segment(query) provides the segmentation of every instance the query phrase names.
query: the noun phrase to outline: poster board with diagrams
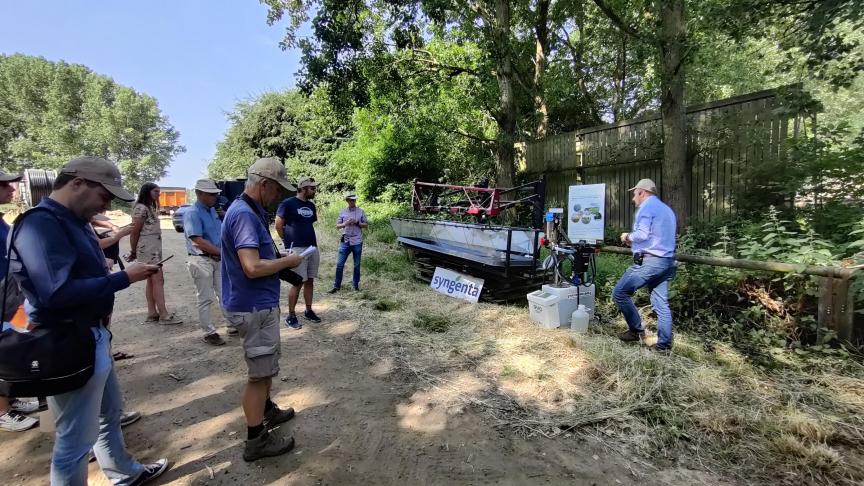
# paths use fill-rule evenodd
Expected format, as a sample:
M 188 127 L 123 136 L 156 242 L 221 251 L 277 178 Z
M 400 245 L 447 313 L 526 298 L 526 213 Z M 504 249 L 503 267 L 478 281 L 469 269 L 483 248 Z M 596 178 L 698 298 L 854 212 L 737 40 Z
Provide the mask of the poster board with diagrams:
M 587 185 L 574 185 L 569 187 L 567 215 L 567 235 L 571 242 L 583 241 L 590 243 L 602 242 L 605 234 L 605 204 L 606 184 L 589 184 Z

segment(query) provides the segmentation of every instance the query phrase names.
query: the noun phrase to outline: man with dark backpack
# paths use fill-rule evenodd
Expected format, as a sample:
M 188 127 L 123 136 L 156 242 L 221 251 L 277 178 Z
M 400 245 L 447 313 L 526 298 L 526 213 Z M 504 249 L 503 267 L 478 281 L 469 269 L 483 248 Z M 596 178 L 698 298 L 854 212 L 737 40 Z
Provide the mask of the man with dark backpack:
M 21 400 L 12 399 L 4 396 L 0 396 L 0 430 L 15 432 L 24 431 L 37 426 L 39 422 L 37 418 L 26 415 L 37 411 L 39 407 L 38 400 L 33 399 Z M 8 204 L 12 202 L 15 191 L 15 185 L 23 178 L 19 175 L 6 174 L 0 170 L 0 204 Z M 6 247 L 6 243 L 9 233 L 10 227 L 3 218 L 4 214 L 0 213 L 0 252 L 0 278 L 8 278 L 8 265 Z M 2 324 L 4 329 L 12 324 L 8 324 L 21 302 L 7 302 L 7 310 L 6 315 L 2 316 Z M 18 285 L 10 281 L 10 285 Z
M 120 426 L 122 396 L 111 358 L 109 320 L 114 304 L 114 293 L 158 272 L 159 266 L 136 263 L 127 266 L 125 271 L 109 274 L 98 241 L 88 223 L 94 215 L 109 208 L 114 197 L 132 202 L 134 197 L 123 188 L 119 171 L 113 163 L 99 157 L 82 157 L 70 161 L 60 169 L 50 196 L 18 219 L 10 239 L 10 268 L 29 304 L 28 311 L 34 337 L 67 334 L 85 337 L 80 346 L 67 346 L 63 353 L 50 360 L 34 361 L 30 367 L 48 367 L 67 362 L 82 348 L 94 350 L 86 381 L 62 392 L 49 393 L 48 404 L 55 418 L 56 434 L 52 457 L 51 485 L 87 484 L 87 455 L 92 447 L 103 471 L 113 484 L 140 485 L 162 474 L 169 467 L 166 458 L 151 464 L 140 464 L 126 451 Z M 15 363 L 3 363 L 6 370 Z M 81 373 L 75 369 L 69 369 L 70 374 Z

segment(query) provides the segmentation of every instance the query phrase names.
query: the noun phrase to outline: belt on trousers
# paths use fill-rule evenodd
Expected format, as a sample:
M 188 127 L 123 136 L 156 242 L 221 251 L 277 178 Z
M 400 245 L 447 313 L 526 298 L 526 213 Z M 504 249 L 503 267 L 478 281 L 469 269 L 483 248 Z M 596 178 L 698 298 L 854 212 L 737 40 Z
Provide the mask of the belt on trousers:
M 200 257 L 208 258 L 215 261 L 220 261 L 221 259 L 220 257 L 213 255 L 208 254 L 206 253 L 202 254 L 198 254 L 188 253 L 189 256 L 193 256 Z
M 670 258 L 675 259 L 674 255 L 669 257 L 662 257 L 648 253 L 643 253 L 634 253 L 633 256 L 634 264 L 641 265 L 644 258 Z

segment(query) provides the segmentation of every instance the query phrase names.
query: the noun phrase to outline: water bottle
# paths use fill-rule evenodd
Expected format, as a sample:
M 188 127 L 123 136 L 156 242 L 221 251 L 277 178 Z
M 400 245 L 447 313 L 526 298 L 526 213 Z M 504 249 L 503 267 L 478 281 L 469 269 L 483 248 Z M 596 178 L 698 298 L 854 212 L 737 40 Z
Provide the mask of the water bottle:
M 582 333 L 587 332 L 590 317 L 584 304 L 579 304 L 577 309 L 571 314 L 570 331 Z

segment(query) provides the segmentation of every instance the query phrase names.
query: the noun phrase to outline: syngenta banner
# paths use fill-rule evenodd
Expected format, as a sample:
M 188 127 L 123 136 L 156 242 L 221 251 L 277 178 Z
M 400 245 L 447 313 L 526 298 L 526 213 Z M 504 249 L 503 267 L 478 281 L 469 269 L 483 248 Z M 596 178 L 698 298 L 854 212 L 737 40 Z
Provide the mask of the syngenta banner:
M 437 266 L 430 285 L 430 287 L 434 290 L 445 295 L 477 304 L 484 283 L 483 279 L 472 277 Z

